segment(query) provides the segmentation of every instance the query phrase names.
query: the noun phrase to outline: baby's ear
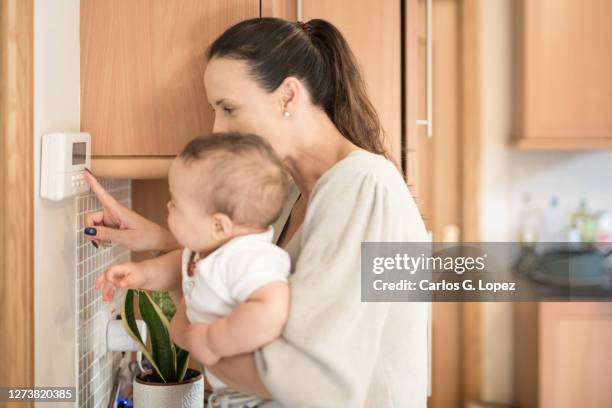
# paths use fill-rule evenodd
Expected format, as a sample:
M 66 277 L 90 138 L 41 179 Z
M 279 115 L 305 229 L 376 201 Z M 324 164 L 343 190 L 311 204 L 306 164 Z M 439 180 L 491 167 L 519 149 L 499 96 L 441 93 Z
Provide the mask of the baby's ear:
M 212 233 L 215 238 L 220 240 L 226 238 L 232 234 L 233 226 L 233 222 L 229 216 L 225 214 L 221 213 L 216 213 L 211 217 L 212 223 Z

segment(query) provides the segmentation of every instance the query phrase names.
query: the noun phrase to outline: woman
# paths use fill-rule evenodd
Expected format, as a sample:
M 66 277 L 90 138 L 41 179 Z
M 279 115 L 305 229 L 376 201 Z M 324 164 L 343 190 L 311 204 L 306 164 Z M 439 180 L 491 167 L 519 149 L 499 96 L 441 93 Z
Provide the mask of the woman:
M 360 303 L 360 246 L 362 241 L 427 241 L 427 235 L 422 220 L 399 172 L 388 158 L 378 118 L 366 94 L 364 84 L 353 55 L 340 32 L 328 22 L 316 19 L 304 24 L 269 18 L 245 20 L 230 28 L 210 46 L 204 80 L 209 102 L 215 112 L 214 131 L 235 131 L 255 133 L 267 139 L 283 160 L 297 187 L 276 225 L 277 243 L 290 253 L 293 267 L 291 311 L 283 336 L 254 353 L 223 359 L 210 370 L 223 381 L 244 393 L 274 400 L 270 406 L 425 407 L 427 376 L 427 303 Z M 168 265 L 168 284 L 180 288 L 180 251 L 169 232 L 120 205 L 88 174 L 88 181 L 105 209 L 89 216 L 88 225 L 96 228 L 96 235 L 89 238 L 101 243 L 113 241 L 133 250 L 161 250 L 172 251 L 151 261 Z M 112 297 L 114 288 L 106 287 L 105 297 Z

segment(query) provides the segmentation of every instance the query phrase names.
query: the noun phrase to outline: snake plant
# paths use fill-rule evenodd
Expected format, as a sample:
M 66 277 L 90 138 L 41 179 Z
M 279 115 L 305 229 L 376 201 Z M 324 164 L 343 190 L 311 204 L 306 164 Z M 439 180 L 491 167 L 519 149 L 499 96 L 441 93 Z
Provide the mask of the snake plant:
M 188 367 L 189 353 L 175 345 L 172 341 L 170 335 L 168 318 L 149 293 L 144 290 L 127 289 L 121 314 L 124 328 L 126 332 L 137 344 L 140 350 L 152 365 L 158 382 L 169 383 L 182 382 Z M 146 347 L 137 328 L 134 310 L 134 300 L 137 296 L 140 314 L 147 326 L 150 334 L 151 346 L 150 352 Z

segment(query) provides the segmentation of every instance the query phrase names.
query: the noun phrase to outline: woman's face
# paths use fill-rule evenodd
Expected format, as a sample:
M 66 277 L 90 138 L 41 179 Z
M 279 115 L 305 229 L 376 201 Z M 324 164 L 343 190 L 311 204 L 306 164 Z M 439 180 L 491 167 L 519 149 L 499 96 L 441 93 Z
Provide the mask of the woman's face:
M 215 115 L 213 131 L 218 132 L 235 131 L 243 133 L 251 133 L 261 136 L 269 142 L 279 156 L 283 159 L 290 155 L 292 147 L 291 126 L 284 114 L 283 98 L 280 89 L 270 93 L 265 90 L 249 76 L 247 62 L 228 58 L 214 58 L 208 63 L 204 76 L 204 80 L 208 101 L 212 107 Z

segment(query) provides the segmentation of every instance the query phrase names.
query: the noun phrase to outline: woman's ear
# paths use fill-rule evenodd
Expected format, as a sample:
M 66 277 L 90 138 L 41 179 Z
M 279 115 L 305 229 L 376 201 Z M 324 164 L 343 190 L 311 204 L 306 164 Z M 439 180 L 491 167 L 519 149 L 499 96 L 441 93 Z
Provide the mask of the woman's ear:
M 281 114 L 286 117 L 291 117 L 296 111 L 299 105 L 300 99 L 303 95 L 301 82 L 297 78 L 290 76 L 285 79 L 278 88 L 280 92 L 280 102 Z
M 215 240 L 222 240 L 226 238 L 231 235 L 233 228 L 233 223 L 230 217 L 225 214 L 221 213 L 214 213 L 211 218 L 211 231 L 212 235 Z

